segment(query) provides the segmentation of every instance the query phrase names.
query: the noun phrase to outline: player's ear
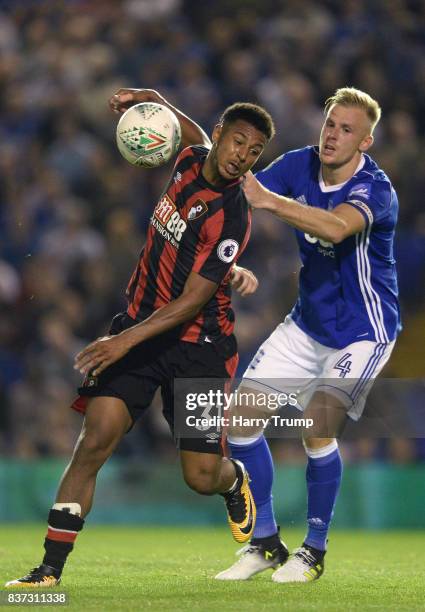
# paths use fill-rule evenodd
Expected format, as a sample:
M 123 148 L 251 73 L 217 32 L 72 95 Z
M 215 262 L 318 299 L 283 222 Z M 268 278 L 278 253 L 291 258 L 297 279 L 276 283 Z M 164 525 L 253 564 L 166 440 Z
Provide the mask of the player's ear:
M 370 134 L 369 134 L 362 140 L 359 146 L 359 151 L 363 152 L 367 151 L 372 145 L 374 141 L 374 137 Z
M 221 124 L 216 124 L 213 130 L 212 135 L 212 141 L 215 145 L 217 143 L 219 139 L 222 132 L 223 125 Z

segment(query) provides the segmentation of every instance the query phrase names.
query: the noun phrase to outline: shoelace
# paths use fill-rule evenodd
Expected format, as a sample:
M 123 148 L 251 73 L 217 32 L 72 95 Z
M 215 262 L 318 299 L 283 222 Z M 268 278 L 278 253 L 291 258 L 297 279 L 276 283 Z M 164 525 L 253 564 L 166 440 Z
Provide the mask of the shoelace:
M 248 544 L 236 552 L 236 556 L 241 556 L 245 554 L 250 554 L 254 553 L 259 552 L 260 548 L 258 546 L 250 544 Z
M 27 574 L 27 575 L 23 577 L 23 580 L 28 580 L 34 577 L 34 576 L 38 571 L 39 573 L 39 566 L 38 566 L 34 568 Z
M 35 578 L 38 580 L 51 576 L 55 577 L 53 573 L 53 571 L 51 574 L 47 574 L 47 575 L 41 572 L 41 566 L 38 566 L 34 568 L 20 580 L 24 580 L 28 581 Z
M 300 559 L 308 564 L 308 565 L 313 564 L 313 565 L 317 563 L 317 560 L 311 552 L 307 549 L 303 547 L 299 547 L 293 554 L 293 557 L 299 558 Z
M 226 498 L 227 506 L 230 515 L 232 519 L 237 522 L 240 522 L 244 520 L 247 509 L 246 508 L 245 500 L 239 489 L 235 492 L 231 494 Z

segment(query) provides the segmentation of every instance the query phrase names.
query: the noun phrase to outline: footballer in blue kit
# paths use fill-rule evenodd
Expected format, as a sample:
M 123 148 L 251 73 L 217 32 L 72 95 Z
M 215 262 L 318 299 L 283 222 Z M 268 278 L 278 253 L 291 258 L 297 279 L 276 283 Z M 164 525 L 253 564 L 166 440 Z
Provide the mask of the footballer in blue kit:
M 251 488 L 257 508 L 257 521 L 250 544 L 243 549 L 236 563 L 216 576 L 219 580 L 245 580 L 269 567 L 275 569 L 271 579 L 277 583 L 309 582 L 323 575 L 328 532 L 341 480 L 342 464 L 336 439 L 348 418 L 355 420 L 360 418 L 373 381 L 388 360 L 401 326 L 393 245 L 398 211 L 397 196 L 388 177 L 366 153 L 373 143 L 373 131 L 382 113 L 377 102 L 364 92 L 348 87 L 338 90 L 325 103 L 325 119 L 321 132 L 319 146 L 310 146 L 284 154 L 254 177 L 251 172 L 246 176 L 244 191 L 253 208 L 267 210 L 295 229 L 302 263 L 299 279 L 299 296 L 292 311 L 261 346 L 245 372 L 239 391 L 266 390 L 289 392 L 292 384 L 297 394 L 298 405 L 307 416 L 318 419 L 319 429 L 312 433 L 304 429 L 303 442 L 307 457 L 307 533 L 301 546 L 290 555 L 279 535 L 272 508 L 273 465 L 269 449 L 261 429 L 229 428 L 228 439 L 233 457 L 243 462 L 251 477 Z M 234 407 L 233 414 L 252 415 L 252 406 Z M 332 426 L 324 431 L 320 427 L 321 413 Z
M 345 202 L 354 207 L 364 218 L 364 228 L 362 232 L 348 237 L 340 243 L 335 244 L 298 229 L 296 233 L 302 262 L 299 284 L 299 297 L 291 314 L 293 321 L 310 336 L 327 347 L 341 348 L 360 339 L 386 343 L 395 339 L 399 326 L 399 314 L 397 281 L 393 251 L 393 241 L 398 209 L 397 196 L 387 176 L 368 155 L 363 154 L 354 175 L 346 183 L 326 186 L 323 180 L 318 147 L 308 147 L 285 154 L 256 176 L 259 181 L 272 192 L 289 196 L 299 202 L 330 211 Z

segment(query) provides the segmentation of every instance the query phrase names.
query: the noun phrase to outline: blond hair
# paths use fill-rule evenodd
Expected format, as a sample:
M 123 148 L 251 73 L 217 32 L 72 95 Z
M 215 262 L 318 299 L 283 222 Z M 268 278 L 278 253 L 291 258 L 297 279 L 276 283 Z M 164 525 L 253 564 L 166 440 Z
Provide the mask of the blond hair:
M 371 123 L 371 134 L 379 121 L 381 116 L 381 109 L 377 101 L 373 99 L 370 95 L 360 90 L 353 87 L 345 87 L 336 90 L 335 94 L 326 100 L 324 110 L 325 114 L 327 114 L 331 107 L 336 104 L 343 106 L 348 106 L 359 107 L 365 111 Z

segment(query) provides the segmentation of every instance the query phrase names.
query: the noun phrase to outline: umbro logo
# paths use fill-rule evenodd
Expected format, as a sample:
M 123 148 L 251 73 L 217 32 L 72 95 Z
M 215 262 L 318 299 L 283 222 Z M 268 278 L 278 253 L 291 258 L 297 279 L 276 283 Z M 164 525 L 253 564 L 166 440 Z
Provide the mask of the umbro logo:
M 206 442 L 209 443 L 217 443 L 219 438 L 220 438 L 220 434 L 216 433 L 209 433 L 205 435 L 207 439 Z
M 182 180 L 182 176 L 180 172 L 178 171 L 174 177 L 174 181 L 175 183 L 183 181 Z

